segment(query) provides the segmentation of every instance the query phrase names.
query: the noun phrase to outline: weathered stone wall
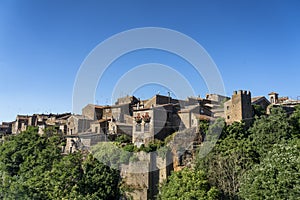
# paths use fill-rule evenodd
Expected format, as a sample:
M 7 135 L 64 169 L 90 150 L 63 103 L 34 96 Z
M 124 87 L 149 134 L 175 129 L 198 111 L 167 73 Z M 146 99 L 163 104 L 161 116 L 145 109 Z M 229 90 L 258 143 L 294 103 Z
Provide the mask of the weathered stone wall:
M 184 129 L 189 128 L 191 127 L 191 123 L 189 122 L 191 122 L 190 118 L 191 116 L 190 112 L 184 112 L 182 113 L 178 113 L 179 116 L 181 120 L 182 125 L 181 130 Z
M 95 105 L 89 104 L 83 108 L 82 111 L 82 115 L 87 117 L 87 118 L 92 120 L 96 120 L 95 107 Z
M 252 120 L 253 114 L 253 109 L 251 103 L 251 94 L 250 92 L 239 90 L 241 91 L 234 91 L 233 96 L 232 94 L 232 99 L 224 103 L 224 105 L 225 119 L 226 123 L 230 124 L 236 121 L 239 122 L 243 120 L 244 121 L 248 122 Z
M 127 194 L 135 200 L 140 200 L 153 199 L 158 194 L 158 190 L 159 184 L 163 182 L 170 174 L 172 170 L 172 165 L 169 165 L 173 159 L 168 157 L 172 154 L 168 153 L 165 157 L 159 157 L 156 152 L 148 153 L 140 152 L 136 154 L 139 160 L 135 162 L 131 162 L 127 165 L 121 165 L 121 176 L 123 180 L 125 186 L 128 190 Z

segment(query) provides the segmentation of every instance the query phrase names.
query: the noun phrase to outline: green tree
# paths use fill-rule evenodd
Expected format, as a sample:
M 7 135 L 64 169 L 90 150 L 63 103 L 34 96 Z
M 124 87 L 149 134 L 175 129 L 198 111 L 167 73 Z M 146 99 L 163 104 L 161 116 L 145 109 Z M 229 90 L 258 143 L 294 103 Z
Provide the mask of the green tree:
M 295 139 L 288 142 L 289 143 L 275 144 L 273 147 L 262 160 L 260 164 L 255 165 L 252 169 L 247 172 L 242 181 L 241 188 L 239 193 L 242 198 L 247 199 L 299 199 L 300 195 L 300 139 Z
M 57 132 L 49 133 L 39 137 L 37 128 L 29 128 L 28 130 L 15 136 L 10 136 L 0 147 L 0 199 L 92 199 L 114 199 L 119 197 L 120 191 L 118 187 L 119 178 L 119 174 L 116 170 L 112 170 L 95 159 L 89 154 L 80 152 L 63 156 L 60 147 L 62 138 Z
M 259 117 L 266 114 L 266 111 L 261 107 L 263 106 L 257 105 L 254 104 L 252 107 L 253 107 L 254 115 L 258 116 Z
M 254 150 L 251 141 L 247 138 L 248 134 L 243 123 L 236 122 L 231 125 L 224 128 L 220 139 L 212 151 L 204 158 L 199 160 L 197 164 L 197 169 L 201 169 L 205 171 L 210 184 L 215 186 L 219 189 L 222 194 L 222 198 L 237 198 L 237 196 L 240 186 L 241 179 L 247 170 L 249 170 L 253 164 L 258 162 L 258 157 L 256 151 Z
M 119 171 L 112 169 L 105 165 L 101 163 L 90 154 L 87 158 L 83 163 L 83 170 L 84 176 L 80 184 L 80 193 L 87 197 L 90 199 L 116 199 L 120 194 L 120 190 L 118 189 L 120 178 Z
M 163 199 L 174 200 L 184 200 L 188 199 L 191 200 L 196 199 L 194 200 L 199 200 L 203 199 L 208 200 L 218 199 L 218 194 L 219 194 L 218 190 L 214 187 L 210 186 L 204 172 L 200 170 L 197 171 L 188 169 L 185 169 L 178 172 L 174 172 L 169 178 L 167 182 L 162 185 L 158 199 L 165 200 Z
M 262 156 L 263 156 L 271 149 L 274 144 L 279 143 L 283 140 L 286 140 L 291 139 L 292 133 L 292 127 L 287 116 L 286 112 L 281 108 L 280 107 L 276 108 L 275 107 L 271 109 L 271 112 L 269 116 L 261 116 L 260 118 L 256 118 L 252 128 L 250 128 L 251 135 L 252 141 L 253 139 L 253 144 L 256 148 L 257 152 Z
M 290 123 L 292 126 L 292 136 L 296 138 L 300 138 L 300 105 L 297 105 L 295 108 L 295 109 L 294 113 L 290 116 Z

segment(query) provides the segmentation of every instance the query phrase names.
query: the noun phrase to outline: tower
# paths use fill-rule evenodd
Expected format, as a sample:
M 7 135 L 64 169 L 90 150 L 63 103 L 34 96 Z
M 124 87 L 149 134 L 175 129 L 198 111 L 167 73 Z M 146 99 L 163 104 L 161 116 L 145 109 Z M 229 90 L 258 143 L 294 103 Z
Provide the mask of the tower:
M 278 102 L 278 93 L 272 92 L 268 94 L 269 96 L 269 100 L 271 103 L 272 104 L 277 104 Z
M 230 124 L 236 121 L 240 122 L 241 121 L 245 121 L 246 123 L 250 122 L 253 116 L 253 111 L 251 103 L 251 93 L 252 92 L 248 91 L 238 90 L 240 91 L 234 91 L 231 100 L 228 101 L 224 103 L 225 118 L 226 124 Z

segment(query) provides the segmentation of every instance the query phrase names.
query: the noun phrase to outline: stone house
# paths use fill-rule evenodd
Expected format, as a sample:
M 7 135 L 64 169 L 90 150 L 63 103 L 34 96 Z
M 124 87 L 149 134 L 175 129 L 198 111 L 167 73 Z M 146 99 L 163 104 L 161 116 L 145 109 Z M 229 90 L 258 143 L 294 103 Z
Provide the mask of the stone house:
M 78 133 L 82 133 L 88 131 L 90 128 L 90 123 L 94 121 L 93 120 L 86 117 L 87 116 L 79 115 L 71 115 L 67 120 L 67 135 L 78 135 Z
M 21 132 L 26 130 L 28 126 L 29 122 L 29 116 L 27 115 L 17 115 L 16 120 L 12 122 L 12 134 L 17 134 Z
M 267 114 L 269 114 L 272 107 L 276 107 L 280 106 L 281 107 L 286 111 L 288 115 L 292 114 L 295 110 L 295 106 L 299 105 L 300 104 L 300 100 L 296 99 L 298 100 L 291 99 L 288 97 L 279 97 L 279 94 L 275 92 L 271 92 L 270 94 L 269 92 L 269 99 L 271 103 L 268 107 L 267 110 Z
M 154 141 L 154 138 L 160 139 L 164 139 L 166 137 L 170 134 L 176 131 L 174 127 L 175 120 L 173 120 L 174 106 L 173 104 L 163 104 L 165 105 L 154 106 L 150 108 L 144 108 L 135 110 L 133 115 L 134 119 L 132 137 L 132 142 L 138 146 L 142 144 L 149 144 L 149 142 Z
M 209 120 L 213 118 L 213 113 L 206 107 L 198 105 L 194 105 L 192 106 L 188 106 L 185 108 L 178 111 L 178 114 L 181 122 L 180 129 L 181 130 L 188 129 L 186 128 L 198 127 L 199 125 L 199 120 L 201 120 L 205 119 Z
M 2 122 L 2 124 L 0 126 L 0 135 L 4 135 L 11 134 L 12 132 L 12 122 Z
M 270 101 L 263 96 L 257 96 L 259 97 L 255 97 L 251 98 L 251 104 L 254 105 L 259 105 L 263 110 L 267 110 L 267 108 L 270 104 Z
M 66 145 L 67 146 L 63 147 L 62 152 L 66 154 L 73 153 L 79 150 L 88 150 L 94 145 L 95 145 L 100 142 L 104 142 L 108 141 L 107 135 L 103 134 L 104 133 L 99 134 L 97 133 L 88 132 L 84 133 L 80 133 L 76 135 L 68 135 L 64 138 L 66 138 Z
M 67 123 L 67 118 L 70 117 L 71 113 L 64 113 L 62 114 L 34 114 L 30 116 L 26 115 L 17 115 L 16 119 L 12 124 L 12 132 L 13 134 L 17 134 L 21 132 L 26 130 L 28 126 L 40 127 L 39 128 L 39 134 L 43 134 L 46 127 L 53 127 L 57 128 L 60 133 L 66 134 L 67 128 L 66 129 Z

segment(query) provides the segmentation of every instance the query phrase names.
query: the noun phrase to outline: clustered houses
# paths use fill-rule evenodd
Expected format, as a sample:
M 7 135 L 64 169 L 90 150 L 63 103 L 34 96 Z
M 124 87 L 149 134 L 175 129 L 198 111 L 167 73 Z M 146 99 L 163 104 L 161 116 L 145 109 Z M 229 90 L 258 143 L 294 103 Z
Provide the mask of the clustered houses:
M 68 133 L 67 132 L 67 120 L 71 115 L 71 113 L 65 113 L 61 114 L 44 114 L 24 115 L 17 115 L 16 120 L 12 122 L 3 122 L 0 126 L 0 133 L 11 134 L 17 134 L 21 132 L 26 130 L 28 126 L 38 127 L 39 129 L 39 134 L 43 134 L 45 129 L 49 127 L 54 127 L 60 132 L 64 134 Z
M 106 135 L 116 136 L 121 134 L 125 134 L 132 137 L 132 143 L 138 146 L 148 144 L 155 139 L 163 139 L 174 132 L 194 127 L 198 127 L 199 120 L 213 120 L 219 117 L 225 118 L 226 123 L 230 124 L 236 121 L 244 121 L 247 123 L 251 121 L 254 114 L 253 105 L 258 105 L 268 113 L 271 106 L 281 106 L 288 112 L 292 112 L 295 105 L 299 104 L 300 100 L 292 100 L 287 97 L 278 97 L 277 93 L 273 92 L 269 94 L 269 101 L 264 96 L 260 96 L 251 98 L 251 93 L 248 91 L 234 91 L 231 98 L 216 94 L 208 94 L 205 98 L 195 97 L 189 97 L 184 100 L 175 99 L 169 96 L 156 95 L 149 99 L 145 100 L 141 100 L 133 96 L 127 96 L 118 99 L 114 105 L 104 106 L 89 104 L 82 109 L 82 115 L 68 113 L 58 114 L 35 114 L 30 116 L 26 115 L 18 115 L 15 121 L 11 122 L 3 122 L 0 126 L 0 134 L 17 134 L 27 129 L 28 126 L 32 126 L 39 127 L 39 133 L 42 134 L 46 127 L 55 127 L 62 133 L 66 135 L 67 143 L 66 153 L 70 153 L 76 149 L 74 146 L 79 142 L 87 144 L 87 147 L 100 141 L 107 140 Z
M 170 96 L 156 95 L 147 100 L 141 100 L 133 96 L 128 96 L 118 99 L 114 105 L 110 106 L 102 106 L 89 104 L 82 109 L 82 115 L 73 115 L 68 118 L 67 144 L 65 149 L 67 154 L 73 151 L 82 144 L 85 143 L 87 148 L 92 144 L 105 140 L 107 140 L 106 135 L 115 136 L 125 134 L 132 137 L 132 143 L 139 147 L 143 144 L 147 145 L 155 139 L 163 139 L 176 131 L 194 127 L 198 127 L 198 123 L 200 119 L 211 120 L 221 114 L 216 111 L 222 109 L 220 101 L 228 98 L 220 95 L 209 95 L 204 99 L 197 97 L 190 97 L 185 100 L 174 99 Z M 103 135 L 100 137 L 95 137 L 98 136 Z

